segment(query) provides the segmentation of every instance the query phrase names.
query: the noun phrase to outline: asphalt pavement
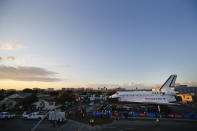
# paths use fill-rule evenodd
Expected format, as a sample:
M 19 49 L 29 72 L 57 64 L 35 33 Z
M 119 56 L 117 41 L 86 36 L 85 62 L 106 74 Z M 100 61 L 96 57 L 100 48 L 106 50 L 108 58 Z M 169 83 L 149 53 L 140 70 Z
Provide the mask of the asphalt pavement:
M 0 120 L 0 130 L 3 131 L 30 131 L 34 126 L 35 125 L 37 124 L 38 120 L 30 120 L 16 119 L 12 119 L 10 120 Z
M 93 127 L 87 124 L 82 123 L 70 120 L 67 121 L 67 122 L 55 127 L 54 128 L 53 123 L 47 120 L 44 120 L 38 127 L 35 131 L 132 131 L 167 131 L 195 131 L 197 130 L 197 122 L 195 121 L 167 121 L 167 120 L 156 123 L 156 121 L 150 120 L 118 120 L 120 121 L 114 120 L 112 123 L 104 125 L 99 125 L 93 126 Z M 35 126 L 38 121 L 39 120 L 30 120 L 14 119 L 12 120 L 1 120 L 0 123 L 0 130 L 5 131 L 31 131 L 31 129 Z
M 143 120 L 121 120 L 119 121 L 114 121 L 111 123 L 106 125 L 96 126 L 93 127 L 85 124 L 79 123 L 74 121 L 70 121 L 66 124 L 59 128 L 59 131 L 167 131 L 165 130 L 170 131 L 195 131 L 197 130 L 197 126 L 196 122 L 192 122 L 172 121 L 161 121 L 158 123 L 155 122 L 157 121 Z

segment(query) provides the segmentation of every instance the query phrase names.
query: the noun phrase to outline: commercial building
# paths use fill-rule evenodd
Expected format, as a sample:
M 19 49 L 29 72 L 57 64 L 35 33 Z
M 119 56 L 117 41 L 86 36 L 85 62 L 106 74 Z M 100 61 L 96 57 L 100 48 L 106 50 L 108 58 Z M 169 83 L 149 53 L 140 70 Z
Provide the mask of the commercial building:
M 46 90 L 50 92 L 54 91 L 54 88 L 49 88 Z
M 184 85 L 179 85 L 175 87 L 175 91 L 178 91 L 178 94 L 192 94 L 197 95 L 197 87 Z
M 75 91 L 75 88 L 62 88 L 62 91 Z
M 82 91 L 82 92 L 86 89 L 82 88 L 78 88 L 74 90 L 78 91 Z
M 42 89 L 38 88 L 33 88 L 33 90 L 41 91 L 40 90 Z
M 86 91 L 89 92 L 93 92 L 93 88 L 86 88 Z

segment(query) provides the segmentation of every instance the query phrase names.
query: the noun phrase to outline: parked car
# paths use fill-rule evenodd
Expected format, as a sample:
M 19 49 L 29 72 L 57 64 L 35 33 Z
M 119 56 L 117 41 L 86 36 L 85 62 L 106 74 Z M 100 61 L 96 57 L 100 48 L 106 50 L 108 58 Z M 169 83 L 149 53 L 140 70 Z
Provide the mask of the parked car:
M 11 119 L 15 117 L 15 114 L 11 114 L 8 112 L 1 112 L 0 115 L 0 119 Z
M 46 115 L 47 114 L 43 114 L 38 112 L 34 112 L 29 114 L 23 113 L 22 117 L 25 119 L 44 119 Z

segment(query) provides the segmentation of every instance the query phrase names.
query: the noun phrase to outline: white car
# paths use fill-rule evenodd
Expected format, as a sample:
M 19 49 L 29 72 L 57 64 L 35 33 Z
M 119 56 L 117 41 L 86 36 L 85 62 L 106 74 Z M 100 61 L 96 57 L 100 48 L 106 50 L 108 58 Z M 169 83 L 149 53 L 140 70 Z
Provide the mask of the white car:
M 10 119 L 15 117 L 15 114 L 11 114 L 7 112 L 1 112 L 0 115 L 0 119 Z
M 44 119 L 46 115 L 47 114 L 41 114 L 38 112 L 33 112 L 35 113 L 31 113 L 29 114 L 23 113 L 22 117 L 25 119 Z

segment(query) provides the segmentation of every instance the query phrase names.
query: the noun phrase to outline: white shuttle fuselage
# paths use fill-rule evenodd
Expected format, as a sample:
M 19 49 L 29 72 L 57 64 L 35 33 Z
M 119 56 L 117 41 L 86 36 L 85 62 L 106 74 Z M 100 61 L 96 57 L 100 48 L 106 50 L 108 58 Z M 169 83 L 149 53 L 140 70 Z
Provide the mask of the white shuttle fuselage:
M 138 103 L 142 103 L 159 104 L 172 104 L 176 103 L 176 99 L 175 97 L 177 92 L 170 88 L 174 87 L 174 86 L 176 79 L 177 75 L 171 75 L 168 79 L 162 86 L 159 91 L 119 91 L 112 95 L 111 98 L 117 98 L 119 102 L 125 102 Z

